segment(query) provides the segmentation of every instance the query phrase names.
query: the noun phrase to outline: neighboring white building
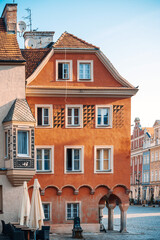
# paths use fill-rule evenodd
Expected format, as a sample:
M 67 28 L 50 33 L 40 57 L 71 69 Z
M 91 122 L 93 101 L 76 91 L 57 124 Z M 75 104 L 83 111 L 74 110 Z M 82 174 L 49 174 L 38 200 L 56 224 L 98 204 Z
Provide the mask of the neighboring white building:
M 11 221 L 15 221 L 18 219 L 18 215 L 20 204 L 22 189 L 22 185 L 24 180 L 30 180 L 34 173 L 34 161 L 33 164 L 32 169 L 22 168 L 22 159 L 14 159 L 14 141 L 17 142 L 18 134 L 18 128 L 26 125 L 25 119 L 21 116 L 25 114 L 31 118 L 30 125 L 34 127 L 34 120 L 29 108 L 27 103 L 25 99 L 25 61 L 21 54 L 17 41 L 16 35 L 17 13 L 17 4 L 6 4 L 0 19 L 0 220 L 4 220 L 7 222 Z M 20 113 L 16 114 L 18 109 L 17 104 L 25 106 L 27 113 L 23 111 Z M 16 161 L 19 161 L 17 166 Z M 15 150 L 17 151 L 17 147 Z M 34 146 L 33 149 L 34 152 Z

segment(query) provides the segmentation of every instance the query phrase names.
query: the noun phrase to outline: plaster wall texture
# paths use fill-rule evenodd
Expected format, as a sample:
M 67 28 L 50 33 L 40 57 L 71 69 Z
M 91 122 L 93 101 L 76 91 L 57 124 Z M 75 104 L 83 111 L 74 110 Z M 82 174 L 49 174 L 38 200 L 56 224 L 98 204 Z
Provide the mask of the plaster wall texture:
M 2 122 L 5 117 L 7 114 L 12 104 L 16 98 L 25 98 L 25 66 L 18 66 L 12 65 L 14 66 L 0 66 L 0 88 L 1 92 L 0 97 L 0 143 L 0 168 L 4 167 L 4 141 L 3 143 L 4 138 L 4 134 Z
M 20 204 L 22 200 L 22 198 L 23 186 L 17 187 L 16 188 L 11 185 L 6 175 L 0 175 L 0 185 L 2 185 L 3 199 L 3 212 L 4 213 L 0 214 L 0 220 L 3 220 L 8 223 L 9 222 L 13 222 L 18 221 L 18 216 L 20 208 Z M 0 230 L 1 228 L 1 223 L 0 225 Z
M 0 168 L 1 168 L 5 167 L 4 158 L 4 131 L 2 122 L 5 117 L 7 114 L 12 104 L 16 98 L 25 98 L 25 66 L 23 65 L 19 66 L 15 65 L 11 66 L 4 65 L 0 67 L 0 121 Z M 13 187 L 8 180 L 7 176 L 5 175 L 0 175 L 0 185 L 2 185 L 3 207 L 3 212 L 0 216 L 0 220 L 2 219 L 6 221 L 6 222 L 17 221 L 18 219 L 18 215 L 20 204 L 21 194 L 22 190 L 22 186 L 20 187 Z M 0 227 L 1 229 L 1 225 L 0 223 Z

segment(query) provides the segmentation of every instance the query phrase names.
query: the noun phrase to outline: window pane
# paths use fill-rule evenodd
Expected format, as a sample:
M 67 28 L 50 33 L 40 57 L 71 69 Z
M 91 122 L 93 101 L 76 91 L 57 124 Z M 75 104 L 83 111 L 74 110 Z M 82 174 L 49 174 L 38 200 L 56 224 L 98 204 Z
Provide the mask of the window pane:
M 37 160 L 37 170 L 42 170 L 42 160 Z
M 48 159 L 46 160 L 50 159 L 50 149 L 44 149 L 44 158 L 45 160 Z
M 28 139 L 27 135 L 28 137 L 28 132 L 26 131 L 18 131 L 18 154 L 26 154 L 27 156 L 28 152 Z
M 96 163 L 96 170 L 100 170 L 100 160 L 97 160 Z
M 70 171 L 72 170 L 72 149 L 67 149 L 67 170 Z
M 42 108 L 37 108 L 37 115 L 38 125 L 42 125 Z
M 90 79 L 90 64 L 86 63 L 80 63 L 79 66 L 79 78 L 82 79 Z
M 104 167 L 103 165 L 104 170 L 108 170 L 109 168 L 109 161 L 108 160 L 104 160 Z
M 58 63 L 58 79 L 62 79 L 62 63 Z
M 63 79 L 69 79 L 69 64 L 67 63 L 63 63 Z
M 8 134 L 9 133 L 5 132 L 5 157 L 9 156 L 8 155 Z
M 100 149 L 97 149 L 96 153 L 97 153 L 96 159 L 100 159 Z
M 75 160 L 74 163 L 74 170 L 79 170 L 80 168 L 79 164 L 79 160 Z
M 42 150 L 41 149 L 37 149 L 37 160 L 41 159 L 42 161 Z
M 44 170 L 50 170 L 50 160 L 45 160 L 44 165 Z
M 79 154 L 80 156 L 79 152 L 80 150 L 79 149 L 75 149 L 74 152 L 74 159 L 79 159 Z
M 74 108 L 74 116 L 79 116 L 79 109 L 78 108 Z
M 74 117 L 74 124 L 77 125 L 79 124 L 79 117 Z
M 48 108 L 44 108 L 44 116 L 49 116 L 49 109 Z
M 43 204 L 42 203 L 45 217 L 45 220 L 49 220 L 50 218 L 50 205 L 48 204 Z
M 109 159 L 109 149 L 104 149 L 104 157 L 105 161 L 107 159 Z
M 72 116 L 72 109 L 70 108 L 68 108 L 68 116 Z
M 68 117 L 68 124 L 71 125 L 72 123 L 72 117 Z
M 43 108 L 43 123 L 44 125 L 48 125 L 49 123 L 49 109 L 47 108 Z

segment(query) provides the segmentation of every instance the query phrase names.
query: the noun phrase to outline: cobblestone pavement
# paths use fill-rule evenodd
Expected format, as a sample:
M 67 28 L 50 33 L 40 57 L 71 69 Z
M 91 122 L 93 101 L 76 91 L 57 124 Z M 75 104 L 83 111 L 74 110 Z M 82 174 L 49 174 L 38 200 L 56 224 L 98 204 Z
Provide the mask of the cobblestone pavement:
M 119 232 L 120 226 L 120 214 L 119 209 L 117 206 L 114 212 L 114 231 L 112 232 L 100 233 L 83 233 L 84 239 L 110 240 L 160 240 L 160 208 L 158 207 L 155 208 L 151 207 L 131 206 L 128 210 L 127 227 L 128 233 L 121 233 Z M 68 240 L 72 239 L 73 240 L 73 238 L 71 238 L 71 234 L 61 235 L 52 234 L 50 237 L 51 240 L 55 239 L 56 240 Z M 104 214 L 103 223 L 106 228 L 107 225 L 107 209 L 104 209 Z

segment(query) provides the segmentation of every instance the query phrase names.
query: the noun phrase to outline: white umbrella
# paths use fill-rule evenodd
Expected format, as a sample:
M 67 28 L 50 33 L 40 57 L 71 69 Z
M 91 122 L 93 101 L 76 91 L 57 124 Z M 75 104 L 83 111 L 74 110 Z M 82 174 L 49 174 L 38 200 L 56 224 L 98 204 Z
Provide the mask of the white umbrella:
M 32 195 L 31 205 L 29 217 L 29 221 L 28 225 L 30 228 L 37 229 L 41 229 L 41 228 L 43 224 L 43 219 L 45 218 L 44 213 L 44 212 L 41 200 L 40 193 L 39 188 L 40 190 L 40 185 L 37 178 L 36 180 L 35 178 L 34 183 L 34 187 Z
M 23 193 L 21 206 L 20 211 L 20 225 L 28 225 L 28 221 L 30 210 L 30 201 L 28 191 L 27 184 L 26 180 L 23 184 Z

